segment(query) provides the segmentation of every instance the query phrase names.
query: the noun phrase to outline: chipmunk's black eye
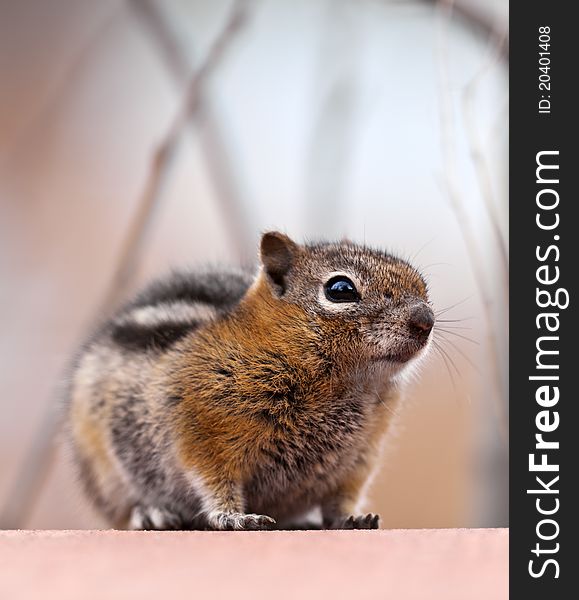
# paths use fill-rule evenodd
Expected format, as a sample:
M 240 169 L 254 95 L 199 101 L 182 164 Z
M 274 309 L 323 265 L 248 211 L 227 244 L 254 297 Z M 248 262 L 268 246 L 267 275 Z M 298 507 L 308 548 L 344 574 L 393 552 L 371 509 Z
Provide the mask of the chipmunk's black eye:
M 360 296 L 353 282 L 347 277 L 339 275 L 331 278 L 324 286 L 326 298 L 333 302 L 356 302 L 360 300 Z

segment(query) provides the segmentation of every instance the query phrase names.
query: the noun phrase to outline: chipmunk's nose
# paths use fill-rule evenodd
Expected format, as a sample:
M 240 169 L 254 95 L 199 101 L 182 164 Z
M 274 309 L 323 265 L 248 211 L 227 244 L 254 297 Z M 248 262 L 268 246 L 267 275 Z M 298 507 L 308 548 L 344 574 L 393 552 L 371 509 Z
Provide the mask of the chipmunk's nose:
M 411 328 L 415 329 L 418 334 L 425 335 L 429 334 L 433 327 L 435 320 L 433 311 L 425 302 L 411 306 L 409 313 L 409 323 Z

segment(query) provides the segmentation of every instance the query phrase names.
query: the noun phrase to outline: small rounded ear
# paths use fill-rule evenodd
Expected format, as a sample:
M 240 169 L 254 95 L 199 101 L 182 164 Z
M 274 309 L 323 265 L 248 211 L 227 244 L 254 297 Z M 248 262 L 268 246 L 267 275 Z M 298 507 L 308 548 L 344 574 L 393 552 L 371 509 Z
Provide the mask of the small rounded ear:
M 287 236 L 279 232 L 267 232 L 262 236 L 260 252 L 261 260 L 265 272 L 274 286 L 274 288 L 281 296 L 286 290 L 286 277 L 293 263 L 299 247 Z

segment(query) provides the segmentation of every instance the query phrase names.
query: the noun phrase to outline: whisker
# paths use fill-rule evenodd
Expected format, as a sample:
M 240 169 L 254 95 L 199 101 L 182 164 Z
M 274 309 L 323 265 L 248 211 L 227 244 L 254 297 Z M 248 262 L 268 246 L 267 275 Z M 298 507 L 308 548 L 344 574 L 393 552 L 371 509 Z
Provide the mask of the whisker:
M 461 375 L 460 372 L 457 367 L 454 361 L 448 352 L 443 347 L 441 344 L 437 344 L 440 351 L 444 354 L 449 361 L 457 375 L 460 379 Z
M 436 352 L 442 359 L 450 378 L 454 391 L 458 390 L 457 389 L 456 382 L 453 375 L 446 356 L 441 350 L 439 346 L 436 341 L 433 341 L 433 346 Z
M 422 246 L 416 251 L 412 257 L 409 262 L 412 263 L 416 262 L 418 255 L 430 244 L 435 240 L 435 237 L 434 237 L 422 244 Z
M 453 323 L 462 322 L 470 320 L 474 320 L 474 317 L 464 317 L 466 318 L 456 319 L 436 319 L 436 322 L 443 323 Z
M 429 263 L 428 265 L 420 266 L 420 270 L 422 271 L 426 271 L 433 267 L 442 266 L 451 266 L 451 263 L 439 262 L 435 263 Z
M 446 334 L 448 334 L 453 335 L 476 345 L 480 345 L 479 342 L 462 334 L 439 327 L 437 329 L 435 326 L 435 331 L 438 331 L 441 335 Z
M 380 395 L 379 392 L 374 392 L 374 394 L 378 400 L 379 403 L 386 408 L 391 415 L 397 418 L 399 418 L 399 414 L 386 402 L 383 399 Z
M 467 354 L 463 351 L 451 340 L 447 339 L 443 339 L 444 342 L 450 344 L 453 349 L 461 355 L 478 374 L 482 375 L 480 368 L 469 358 Z
M 473 297 L 472 295 L 465 298 L 450 306 L 440 310 L 440 311 L 435 312 L 436 316 L 444 314 L 449 311 L 458 306 L 471 299 Z

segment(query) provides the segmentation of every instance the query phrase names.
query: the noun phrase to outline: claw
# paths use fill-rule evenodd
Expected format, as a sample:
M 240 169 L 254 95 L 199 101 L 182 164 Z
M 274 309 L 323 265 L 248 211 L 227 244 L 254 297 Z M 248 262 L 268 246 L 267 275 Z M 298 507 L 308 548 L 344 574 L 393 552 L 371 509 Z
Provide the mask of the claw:
M 371 513 L 367 513 L 369 514 L 357 516 L 351 515 L 347 517 L 343 517 L 335 520 L 331 527 L 333 529 L 377 529 L 379 528 L 379 515 Z
M 276 521 L 272 518 L 266 515 L 235 513 L 218 512 L 209 516 L 208 520 L 210 528 L 216 530 L 265 530 L 272 529 L 275 525 Z

